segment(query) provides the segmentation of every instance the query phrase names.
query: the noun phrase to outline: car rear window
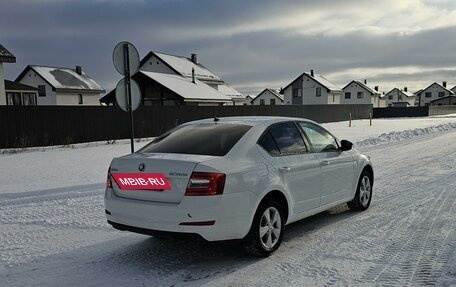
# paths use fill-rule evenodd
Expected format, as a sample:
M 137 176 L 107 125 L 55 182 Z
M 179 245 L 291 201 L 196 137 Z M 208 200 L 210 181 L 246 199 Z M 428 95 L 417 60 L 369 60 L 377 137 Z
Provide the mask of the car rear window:
M 190 154 L 200 155 L 221 156 L 225 156 L 239 140 L 251 127 L 250 125 L 222 123 L 212 123 L 208 124 L 199 124 L 187 125 L 170 131 L 158 137 L 138 152 L 145 153 L 167 153 Z

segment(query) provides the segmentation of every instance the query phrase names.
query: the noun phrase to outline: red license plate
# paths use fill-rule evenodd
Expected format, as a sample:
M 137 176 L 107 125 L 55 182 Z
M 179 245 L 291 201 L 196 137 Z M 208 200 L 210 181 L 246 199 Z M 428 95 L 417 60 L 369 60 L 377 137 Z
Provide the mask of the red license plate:
M 172 189 L 171 185 L 167 179 L 163 174 L 157 173 L 119 173 L 115 174 L 112 174 L 113 177 L 118 186 L 123 190 L 155 190 L 159 191 Z

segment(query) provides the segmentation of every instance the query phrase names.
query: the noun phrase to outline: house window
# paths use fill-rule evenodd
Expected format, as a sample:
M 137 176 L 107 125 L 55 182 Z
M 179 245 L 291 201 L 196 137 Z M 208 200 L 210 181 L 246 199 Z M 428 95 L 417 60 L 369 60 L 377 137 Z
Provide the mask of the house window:
M 364 97 L 364 93 L 361 91 L 359 92 L 357 92 L 357 97 L 358 99 L 362 99 Z
M 22 105 L 21 94 L 22 93 L 14 92 L 8 92 L 7 94 L 6 92 L 7 101 L 7 105 L 13 106 L 17 106 Z
M 321 87 L 317 87 L 316 90 L 316 97 L 321 97 Z
M 431 98 L 432 97 L 432 93 L 430 92 L 426 92 L 425 95 L 426 98 Z
M 393 95 L 389 95 L 388 98 L 388 100 L 393 100 Z
M 264 99 L 260 99 L 260 105 L 265 105 L 265 100 Z
M 294 98 L 301 97 L 301 89 L 297 88 L 296 88 L 294 89 L 293 90 L 293 96 Z
M 276 103 L 275 99 L 270 99 L 270 105 L 276 105 Z
M 398 101 L 402 101 L 402 95 L 399 94 L 398 97 Z
M 46 86 L 44 85 L 38 85 L 38 93 L 39 97 L 45 97 L 46 95 Z
M 345 95 L 345 99 L 351 99 L 351 92 L 346 92 Z
M 30 105 L 35 106 L 37 105 L 36 94 L 34 93 L 23 93 L 23 105 Z
M 438 97 L 444 97 L 445 96 L 445 92 L 438 92 Z
M 82 105 L 83 103 L 83 95 L 82 94 L 78 94 L 78 104 Z

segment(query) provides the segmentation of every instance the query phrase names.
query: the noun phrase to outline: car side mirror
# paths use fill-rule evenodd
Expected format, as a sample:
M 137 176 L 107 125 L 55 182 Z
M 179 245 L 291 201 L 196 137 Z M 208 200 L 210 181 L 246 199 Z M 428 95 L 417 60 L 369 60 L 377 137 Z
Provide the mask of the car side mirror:
M 341 143 L 341 150 L 343 151 L 347 151 L 352 149 L 353 143 L 350 143 L 352 142 L 346 140 L 342 140 Z

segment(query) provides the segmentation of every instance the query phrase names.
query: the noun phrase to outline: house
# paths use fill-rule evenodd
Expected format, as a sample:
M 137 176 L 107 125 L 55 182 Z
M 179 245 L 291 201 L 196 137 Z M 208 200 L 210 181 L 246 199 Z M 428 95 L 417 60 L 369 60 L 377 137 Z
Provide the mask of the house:
M 452 89 L 451 87 L 451 91 L 456 94 L 456 87 L 455 85 Z
M 315 74 L 312 69 L 310 73 L 304 72 L 284 88 L 282 90 L 281 94 L 284 94 L 284 104 L 289 105 L 307 105 L 330 104 L 339 104 L 342 91 L 341 89 L 321 75 Z
M 267 88 L 264 90 L 253 99 L 251 101 L 251 105 L 283 105 L 284 103 L 283 95 L 280 95 L 278 91 L 273 89 Z
M 456 96 L 452 95 L 448 96 L 447 96 L 433 100 L 430 103 L 431 106 L 443 106 L 452 105 L 456 105 Z
M 17 78 L 16 82 L 38 88 L 37 105 L 99 105 L 99 96 L 106 91 L 102 88 L 98 83 L 83 72 L 79 65 L 75 69 L 44 66 L 32 65 L 28 65 Z
M 12 81 L 6 80 L 4 82 L 6 98 L 6 105 L 15 106 L 37 105 L 38 88 L 33 87 Z
M 415 95 L 415 106 L 420 106 L 420 100 L 421 94 L 423 90 L 424 89 L 421 89 L 419 90 L 414 93 Z
M 201 83 L 206 85 L 214 89 L 220 93 L 230 98 L 232 105 L 243 105 L 245 101 L 245 97 L 238 91 L 223 81 L 219 76 L 215 74 L 198 62 L 197 54 L 191 54 L 191 58 L 150 51 L 140 62 L 140 66 L 139 70 L 143 72 L 148 72 L 181 76 L 192 82 L 194 78 Z M 162 98 L 162 91 L 159 89 L 152 89 L 147 82 L 145 87 L 140 85 L 142 91 L 144 92 L 144 104 L 146 105 L 159 103 L 158 99 Z M 220 102 L 220 104 L 226 104 L 226 100 Z M 162 87 L 165 89 L 172 89 L 172 87 Z M 213 99 L 218 100 L 221 98 L 217 96 Z
M 6 105 L 6 101 L 5 86 L 4 80 L 3 63 L 15 63 L 16 61 L 16 57 L 11 53 L 3 46 L 0 43 L 0 105 Z
M 378 85 L 373 89 L 367 86 L 367 80 L 362 81 L 353 80 L 347 84 L 343 89 L 342 87 L 343 94 L 340 101 L 341 104 L 372 104 L 374 108 L 383 106 L 382 105 L 381 93 L 378 90 Z
M 389 107 L 408 107 L 413 106 L 415 105 L 415 101 L 416 95 L 410 92 L 409 92 L 407 87 L 403 87 L 405 88 L 402 90 L 397 88 L 393 88 L 392 90 L 385 94 L 386 101 L 386 105 Z
M 255 97 L 256 96 L 246 95 L 245 100 L 243 104 L 244 105 L 251 105 L 251 102 Z
M 426 88 L 422 90 L 419 97 L 420 97 L 419 104 L 421 106 L 426 106 L 431 104 L 431 101 L 441 98 L 453 95 L 456 94 L 451 90 L 447 89 L 446 84 L 448 84 L 444 81 L 441 86 L 439 83 L 435 82 L 430 85 Z

